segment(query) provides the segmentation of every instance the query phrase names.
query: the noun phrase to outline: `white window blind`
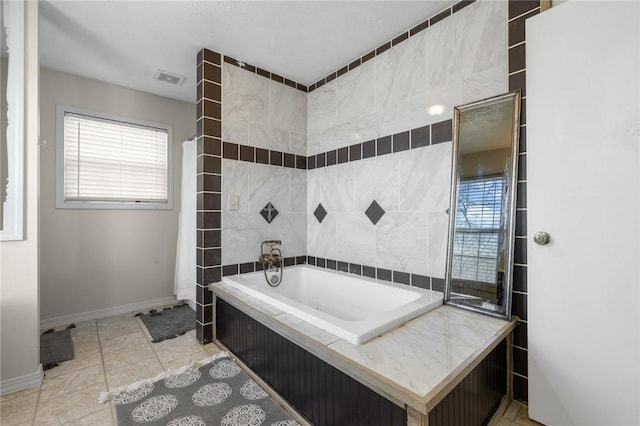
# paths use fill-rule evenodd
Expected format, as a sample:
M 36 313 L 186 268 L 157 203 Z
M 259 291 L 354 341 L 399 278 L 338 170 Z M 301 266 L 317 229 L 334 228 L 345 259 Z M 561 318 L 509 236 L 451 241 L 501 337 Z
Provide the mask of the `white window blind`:
M 492 283 L 496 284 L 499 238 L 503 200 L 503 182 L 501 176 L 461 181 L 458 187 L 458 200 L 453 248 L 452 277 L 456 279 Z
M 158 128 L 121 121 L 102 118 L 65 111 L 63 122 L 63 141 L 64 145 L 63 164 L 63 190 L 65 202 L 144 203 L 167 203 L 169 196 L 168 192 L 169 160 L 169 135 L 166 128 Z

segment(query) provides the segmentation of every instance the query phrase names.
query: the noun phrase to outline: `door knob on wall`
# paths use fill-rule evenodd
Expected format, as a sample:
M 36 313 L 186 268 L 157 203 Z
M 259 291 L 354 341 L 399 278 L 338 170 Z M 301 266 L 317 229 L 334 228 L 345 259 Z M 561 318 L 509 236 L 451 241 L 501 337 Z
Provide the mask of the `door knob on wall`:
M 548 232 L 540 231 L 535 233 L 533 237 L 533 241 L 537 244 L 541 245 L 545 245 L 549 243 L 551 238 Z

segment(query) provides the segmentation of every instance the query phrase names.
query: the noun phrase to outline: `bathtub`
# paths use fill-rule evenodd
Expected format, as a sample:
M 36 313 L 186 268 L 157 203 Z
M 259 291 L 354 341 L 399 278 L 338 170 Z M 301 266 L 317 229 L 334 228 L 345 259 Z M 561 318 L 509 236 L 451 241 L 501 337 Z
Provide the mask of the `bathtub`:
M 246 293 L 354 344 L 361 344 L 441 305 L 443 298 L 442 293 L 372 279 L 303 265 L 285 267 L 281 284 L 277 287 L 272 287 L 267 284 L 262 271 L 253 273 L 223 277 L 223 283 Z

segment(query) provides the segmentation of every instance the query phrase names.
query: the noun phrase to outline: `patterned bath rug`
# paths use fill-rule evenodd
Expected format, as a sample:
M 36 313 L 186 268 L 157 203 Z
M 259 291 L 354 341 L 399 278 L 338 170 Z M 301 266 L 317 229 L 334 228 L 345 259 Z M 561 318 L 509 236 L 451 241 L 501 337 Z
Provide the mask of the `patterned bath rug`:
M 140 315 L 141 320 L 146 327 L 151 337 L 154 344 L 183 334 L 190 330 L 195 329 L 196 321 L 195 312 L 188 305 L 184 304 L 179 306 L 158 311 L 151 311 L 150 313 Z
M 300 426 L 284 410 L 271 399 L 265 391 L 242 370 L 227 354 L 223 352 L 199 362 L 172 372 L 166 372 L 153 379 L 141 381 L 100 395 L 99 402 L 114 401 L 118 425 L 136 425 L 197 426 L 213 425 L 220 426 Z
M 62 362 L 74 359 L 74 347 L 70 329 L 76 327 L 73 325 L 64 330 L 55 332 L 52 330 L 45 331 L 40 337 L 40 359 L 44 370 L 47 370 L 59 365 Z

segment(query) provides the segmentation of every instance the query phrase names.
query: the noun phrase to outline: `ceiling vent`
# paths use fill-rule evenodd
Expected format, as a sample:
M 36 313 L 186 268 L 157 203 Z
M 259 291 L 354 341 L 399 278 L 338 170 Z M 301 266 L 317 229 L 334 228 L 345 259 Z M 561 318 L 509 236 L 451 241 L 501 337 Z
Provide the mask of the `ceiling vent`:
M 154 75 L 154 79 L 163 82 L 175 85 L 181 85 L 186 77 L 159 70 L 158 69 Z

